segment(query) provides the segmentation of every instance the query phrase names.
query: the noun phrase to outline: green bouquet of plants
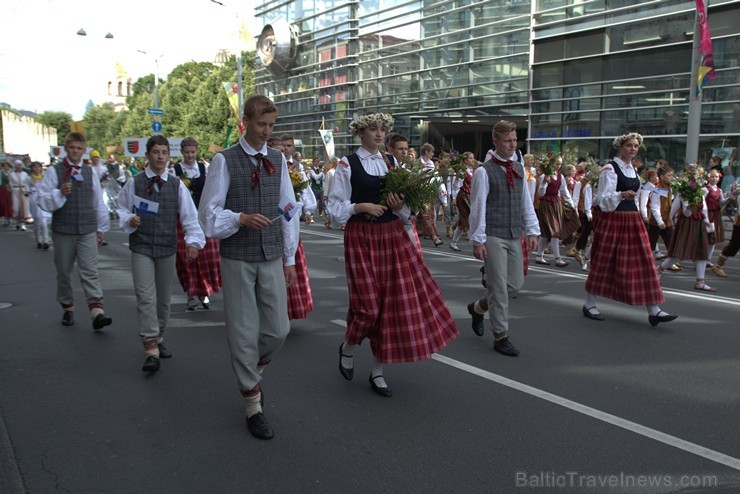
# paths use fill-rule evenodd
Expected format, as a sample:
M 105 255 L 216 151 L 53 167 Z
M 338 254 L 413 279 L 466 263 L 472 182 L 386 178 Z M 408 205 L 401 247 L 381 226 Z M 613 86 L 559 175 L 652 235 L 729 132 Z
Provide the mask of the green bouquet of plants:
M 402 196 L 412 212 L 425 211 L 428 207 L 438 196 L 440 185 L 439 177 L 434 169 L 426 168 L 420 164 L 415 164 L 411 166 L 391 168 L 385 178 L 385 185 L 381 192 L 380 204 L 387 206 L 387 195 L 392 192 Z

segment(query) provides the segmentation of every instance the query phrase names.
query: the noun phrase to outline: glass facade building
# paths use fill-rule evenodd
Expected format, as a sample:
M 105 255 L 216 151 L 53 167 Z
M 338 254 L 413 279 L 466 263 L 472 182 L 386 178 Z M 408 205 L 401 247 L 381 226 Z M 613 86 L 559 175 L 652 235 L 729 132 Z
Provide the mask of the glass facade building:
M 256 5 L 255 12 L 266 26 L 280 16 L 293 27 L 296 45 L 292 67 L 276 76 L 257 60 L 255 78 L 256 92 L 272 97 L 280 111 L 275 133 L 289 132 L 302 142 L 304 156 L 322 155 L 319 127 L 334 129 L 338 156 L 356 148 L 357 140 L 347 132 L 352 117 L 372 111 L 391 112 L 396 120 L 395 130 L 408 137 L 413 147 L 428 141 L 438 148 L 471 151 L 481 158 L 490 146 L 492 125 L 502 118 L 516 121 L 526 151 L 567 150 L 578 155 L 610 156 L 613 137 L 629 130 L 644 134 L 647 148 L 642 154 L 648 162 L 662 157 L 679 166 L 685 155 L 695 4 L 693 0 L 549 0 L 440 1 L 436 0 L 290 1 L 272 0 Z M 703 90 L 700 161 L 716 150 L 737 148 L 740 130 L 740 1 L 714 0 L 708 7 L 717 78 Z

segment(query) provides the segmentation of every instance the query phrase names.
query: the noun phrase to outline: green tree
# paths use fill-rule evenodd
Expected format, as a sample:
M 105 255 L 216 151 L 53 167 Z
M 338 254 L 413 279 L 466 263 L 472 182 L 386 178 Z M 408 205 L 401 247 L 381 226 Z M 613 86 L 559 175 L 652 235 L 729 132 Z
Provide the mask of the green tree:
M 116 137 L 110 130 L 113 123 L 117 116 L 113 104 L 109 103 L 105 103 L 100 105 L 89 108 L 84 117 L 84 124 L 85 134 L 89 146 L 101 152 L 105 156 L 105 147 L 113 145 L 121 145 L 120 141 L 115 143 Z
M 65 136 L 70 130 L 70 123 L 73 122 L 72 116 L 68 113 L 59 111 L 45 111 L 44 113 L 38 114 L 34 117 L 37 122 L 57 129 L 57 145 L 63 145 Z

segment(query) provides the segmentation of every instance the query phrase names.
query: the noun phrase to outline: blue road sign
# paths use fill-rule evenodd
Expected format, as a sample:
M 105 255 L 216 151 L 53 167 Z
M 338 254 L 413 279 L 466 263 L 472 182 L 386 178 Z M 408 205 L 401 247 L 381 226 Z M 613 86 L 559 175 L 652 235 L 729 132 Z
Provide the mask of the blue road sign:
M 164 110 L 159 108 L 149 108 L 148 111 L 149 114 L 154 115 L 164 115 Z
M 152 130 L 155 132 L 161 132 L 162 128 L 162 126 L 161 122 L 157 121 L 154 121 L 152 125 Z

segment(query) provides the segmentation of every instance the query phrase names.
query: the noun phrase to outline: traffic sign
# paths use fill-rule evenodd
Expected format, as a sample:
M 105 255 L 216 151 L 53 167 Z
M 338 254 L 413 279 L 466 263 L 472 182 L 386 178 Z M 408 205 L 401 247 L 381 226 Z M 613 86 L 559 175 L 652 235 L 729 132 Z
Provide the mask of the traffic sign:
M 159 108 L 149 108 L 148 110 L 148 114 L 155 115 L 164 115 L 164 110 Z
M 152 125 L 152 130 L 155 132 L 161 132 L 162 128 L 162 126 L 161 122 L 157 121 L 154 121 Z

